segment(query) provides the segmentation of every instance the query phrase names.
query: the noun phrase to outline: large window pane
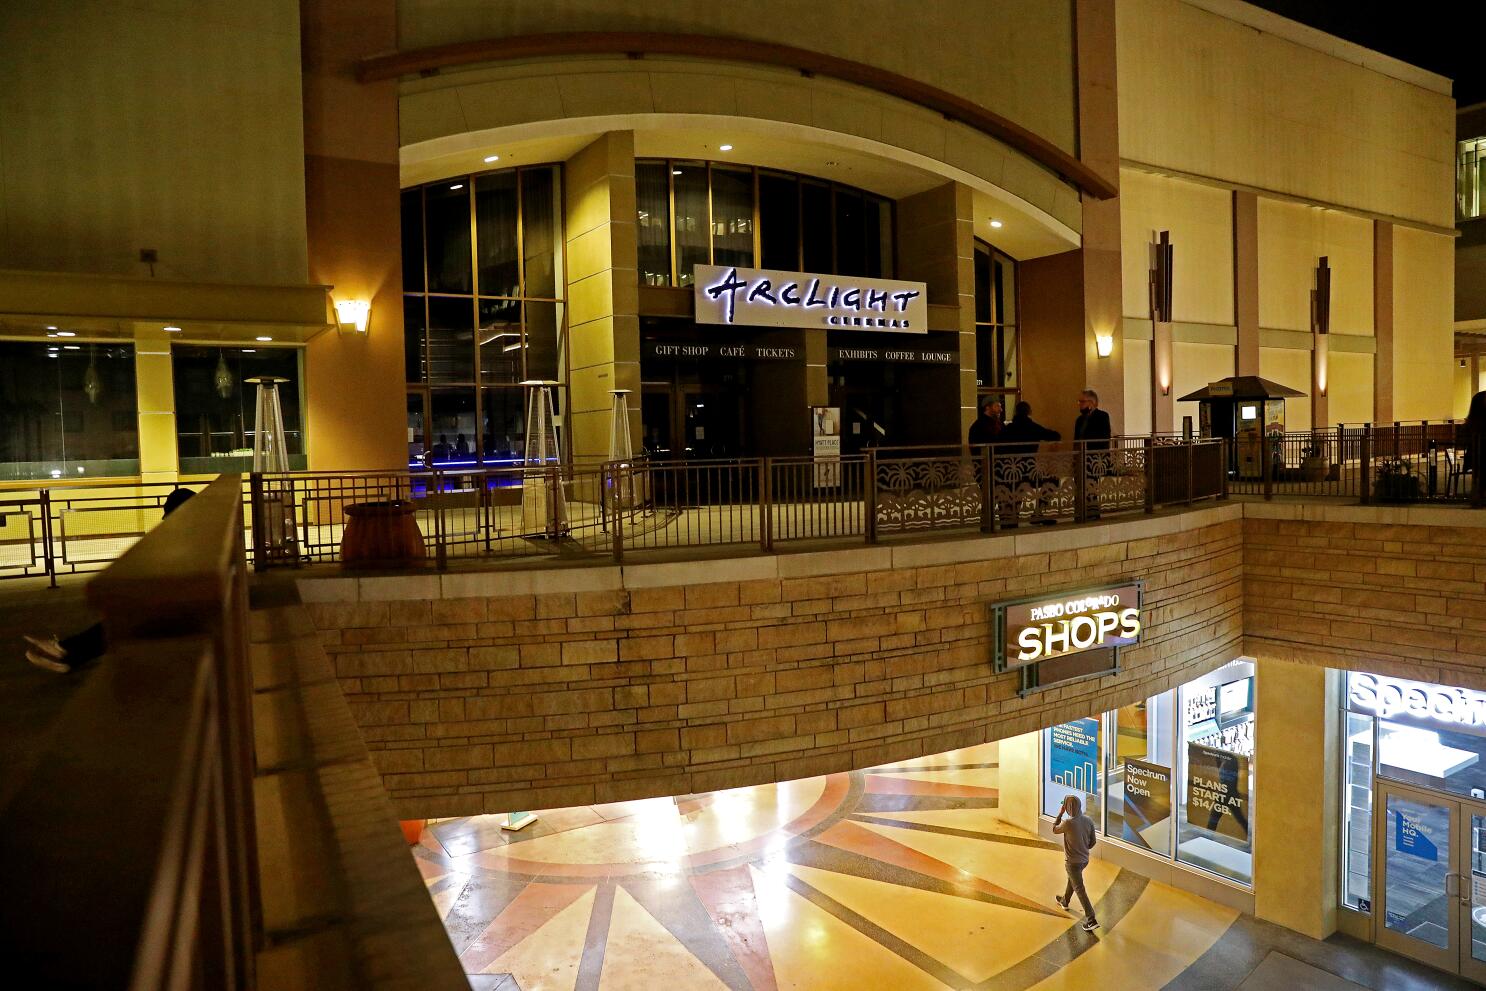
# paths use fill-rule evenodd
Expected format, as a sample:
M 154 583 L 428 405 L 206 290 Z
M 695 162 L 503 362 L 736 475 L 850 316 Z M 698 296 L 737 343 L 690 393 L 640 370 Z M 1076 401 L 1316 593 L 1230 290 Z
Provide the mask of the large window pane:
M 654 286 L 670 286 L 670 222 L 669 189 L 670 167 L 667 162 L 641 162 L 636 165 L 638 242 L 638 262 L 641 283 Z
M 456 179 L 425 187 L 428 288 L 430 292 L 467 294 L 472 292 L 469 194 L 465 179 Z
M 706 166 L 699 163 L 675 163 L 672 176 L 674 189 L 675 215 L 674 225 L 676 245 L 678 286 L 689 286 L 693 284 L 694 266 L 709 263 L 708 231 L 710 223 Z
M 552 166 L 521 170 L 520 179 L 522 206 L 522 239 L 525 281 L 524 294 L 528 297 L 552 299 L 557 296 L 557 278 L 561 270 L 560 233 L 562 227 L 558 211 L 556 172 Z
M 429 297 L 429 379 L 434 382 L 474 382 L 474 307 L 472 298 L 453 299 Z
M 404 296 L 404 344 L 406 380 L 411 383 L 426 382 L 428 378 L 426 344 L 425 296 Z
M 1246 884 L 1252 881 L 1254 678 L 1254 664 L 1248 661 L 1237 660 L 1181 688 L 1182 770 L 1178 816 L 1178 860 Z
M 864 227 L 866 234 L 865 276 L 875 278 L 891 278 L 893 274 L 892 206 L 890 201 L 876 197 L 868 196 L 864 198 Z
M 517 179 L 514 170 L 475 177 L 475 203 L 479 290 L 485 296 L 519 296 Z
M 1057 725 L 1043 733 L 1044 800 L 1043 812 L 1050 816 L 1056 816 L 1066 796 L 1074 795 L 1080 798 L 1085 814 L 1098 823 L 1101 819 L 1101 786 L 1100 721 L 1096 716 Z
M 1109 745 L 1110 755 L 1107 779 L 1107 834 L 1162 856 L 1169 856 L 1171 848 L 1173 756 L 1172 721 L 1174 694 L 1168 691 L 1157 697 L 1120 708 L 1109 716 L 1110 738 Z
M 124 345 L 0 342 L 0 479 L 26 479 L 103 477 L 138 473 L 138 422 L 133 347 Z
M 800 263 L 800 249 L 799 184 L 795 178 L 764 172 L 759 176 L 759 234 L 761 246 L 760 268 L 798 271 Z
M 1344 716 L 1346 727 L 1344 759 L 1344 790 L 1342 838 L 1342 897 L 1344 905 L 1361 911 L 1371 911 L 1371 856 L 1373 773 L 1373 717 L 1347 712 Z
M 1016 263 L 1006 255 L 997 252 L 994 256 L 996 271 L 996 322 L 1014 324 L 1018 322 L 1016 303 Z
M 482 390 L 482 441 L 485 463 L 500 467 L 520 464 L 524 450 L 524 397 L 527 390 L 515 386 L 514 388 L 491 388 Z
M 802 218 L 803 272 L 834 273 L 834 259 L 832 227 L 831 192 L 829 187 L 816 183 L 802 182 Z
M 435 389 L 431 391 L 431 428 L 429 432 L 433 441 L 432 466 L 465 466 L 477 463 L 477 422 L 475 404 L 475 389 Z
M 525 304 L 525 340 L 526 378 L 533 380 L 556 381 L 561 380 L 561 342 L 560 337 L 561 303 L 528 300 Z
M 868 251 L 864 204 L 860 194 L 837 188 L 834 197 L 835 217 L 837 275 L 866 276 L 866 259 Z M 875 228 L 871 233 L 873 238 L 872 251 L 877 251 Z
M 754 265 L 753 237 L 754 229 L 754 205 L 753 176 L 751 170 L 714 166 L 712 173 L 712 220 L 714 265 L 750 267 Z
M 977 323 L 993 323 L 991 284 L 992 261 L 989 249 L 977 244 L 974 254 L 974 289 L 975 319 Z
M 424 287 L 422 188 L 416 188 L 404 191 L 401 195 L 401 225 L 403 289 L 410 292 L 422 292 Z
M 429 452 L 426 435 L 425 406 L 425 397 L 421 389 L 407 393 L 407 424 L 408 462 L 410 467 L 421 468 L 428 466 Z
M 266 375 L 288 380 L 277 386 L 285 433 L 285 440 L 291 468 L 305 468 L 300 391 L 300 350 L 288 348 L 223 348 L 177 345 L 171 349 L 180 471 L 188 474 L 251 470 L 258 387 L 246 380 Z
M 517 384 L 524 376 L 522 361 L 522 343 L 520 319 L 521 302 L 514 300 L 494 300 L 482 299 L 479 303 L 479 344 L 480 382 L 487 384 Z

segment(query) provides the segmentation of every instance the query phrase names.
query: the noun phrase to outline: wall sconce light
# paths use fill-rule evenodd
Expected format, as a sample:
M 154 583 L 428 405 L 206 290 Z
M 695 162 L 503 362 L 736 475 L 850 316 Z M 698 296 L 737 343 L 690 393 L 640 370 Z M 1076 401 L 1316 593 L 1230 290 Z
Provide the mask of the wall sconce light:
M 1314 369 L 1314 381 L 1318 395 L 1322 397 L 1327 396 L 1329 381 L 1329 335 L 1317 333 L 1315 337 L 1313 353 Z
M 353 333 L 366 334 L 369 322 L 370 302 L 363 300 L 336 300 L 334 303 L 339 329 L 342 333 Z
M 1160 388 L 1161 394 L 1166 397 L 1170 392 L 1170 382 L 1162 381 Z
M 1110 334 L 1096 334 L 1096 349 L 1099 358 L 1107 358 L 1112 355 L 1114 344 L 1113 336 Z

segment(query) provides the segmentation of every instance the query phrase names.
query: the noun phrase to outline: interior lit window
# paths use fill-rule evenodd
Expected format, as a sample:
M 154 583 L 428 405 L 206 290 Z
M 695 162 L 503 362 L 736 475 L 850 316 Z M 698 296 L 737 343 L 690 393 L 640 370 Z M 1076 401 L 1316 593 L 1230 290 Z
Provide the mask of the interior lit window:
M 1460 219 L 1475 219 L 1482 216 L 1483 199 L 1486 199 L 1486 171 L 1483 167 L 1483 161 L 1486 157 L 1486 136 L 1457 142 L 1457 211 Z
M 1255 694 L 1254 662 L 1239 659 L 1182 687 L 1178 709 L 1182 737 L 1178 821 L 1178 857 L 1179 861 L 1246 884 L 1252 882 Z

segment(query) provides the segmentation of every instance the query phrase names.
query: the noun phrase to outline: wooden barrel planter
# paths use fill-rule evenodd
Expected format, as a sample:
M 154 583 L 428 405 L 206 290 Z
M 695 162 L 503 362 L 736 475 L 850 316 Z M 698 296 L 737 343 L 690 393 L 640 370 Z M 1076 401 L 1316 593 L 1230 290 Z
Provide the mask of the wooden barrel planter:
M 340 544 L 342 566 L 357 568 L 402 568 L 424 559 L 428 555 L 415 517 L 413 503 L 405 500 L 392 500 L 349 505 L 345 509 L 347 524 Z

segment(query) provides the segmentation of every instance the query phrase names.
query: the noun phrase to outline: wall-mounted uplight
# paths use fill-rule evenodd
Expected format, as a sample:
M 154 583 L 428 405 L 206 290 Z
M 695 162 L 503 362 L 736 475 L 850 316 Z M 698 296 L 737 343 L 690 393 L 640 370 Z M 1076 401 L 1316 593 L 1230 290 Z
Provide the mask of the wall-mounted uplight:
M 719 146 L 719 151 L 724 152 L 730 152 L 733 148 L 732 144 L 723 144 Z
M 492 155 L 484 157 L 483 161 L 488 164 L 498 161 L 500 157 L 499 155 Z
M 1114 341 L 1112 334 L 1096 334 L 1096 347 L 1097 353 L 1100 358 L 1107 358 L 1111 356 L 1113 352 Z
M 369 322 L 370 302 L 363 300 L 349 299 L 347 300 L 336 300 L 334 304 L 339 328 L 342 332 L 353 332 L 363 334 L 367 332 Z
M 994 229 L 1001 229 L 1004 225 L 1002 220 L 996 219 L 990 219 L 990 226 Z

